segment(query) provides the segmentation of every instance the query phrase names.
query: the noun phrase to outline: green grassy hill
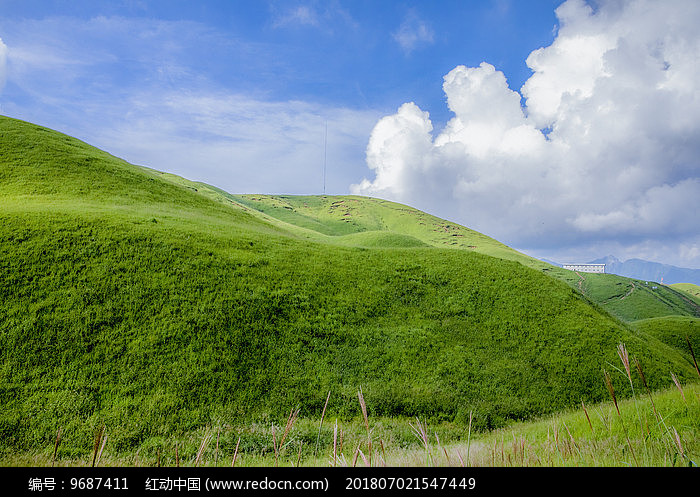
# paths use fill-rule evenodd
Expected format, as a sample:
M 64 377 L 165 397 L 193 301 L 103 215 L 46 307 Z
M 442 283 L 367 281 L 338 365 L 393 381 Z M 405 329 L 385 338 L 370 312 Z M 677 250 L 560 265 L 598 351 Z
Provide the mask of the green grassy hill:
M 362 234 L 364 236 L 348 237 L 359 247 L 371 240 L 371 247 L 381 246 L 378 240 L 386 240 L 389 246 L 394 246 L 393 238 L 386 234 L 413 237 L 426 246 L 463 249 L 520 262 L 527 262 L 537 267 L 543 267 L 547 265 L 518 252 L 495 240 L 458 224 L 441 219 L 405 205 L 380 199 L 354 196 L 282 196 L 260 195 L 232 195 L 233 200 L 282 222 L 292 230 L 296 227 L 304 229 L 315 239 L 337 244 L 339 236 Z
M 665 316 L 665 317 L 645 319 L 634 322 L 634 327 L 641 332 L 650 335 L 666 344 L 676 348 L 678 350 L 684 352 L 689 350 L 688 341 L 696 356 L 700 356 L 700 318 L 695 318 L 683 316 Z
M 571 284 L 577 286 L 585 296 L 612 314 L 627 322 L 666 316 L 677 316 L 700 317 L 700 305 L 673 287 L 664 285 L 658 283 L 628 278 L 611 274 L 596 274 L 575 273 L 569 276 Z
M 683 380 L 696 374 L 688 353 L 628 326 L 592 304 L 568 284 L 521 263 L 527 257 L 470 230 L 388 202 L 352 197 L 278 197 L 280 207 L 253 208 L 258 196 L 232 196 L 211 187 L 129 164 L 68 136 L 3 116 L 0 120 L 0 428 L 0 457 L 52 446 L 59 428 L 65 455 L 83 452 L 96 427 L 109 426 L 112 450 L 127 452 L 208 426 L 284 418 L 290 409 L 299 407 L 301 416 L 318 417 L 331 390 L 330 415 L 357 416 L 357 392 L 361 387 L 371 414 L 463 423 L 473 410 L 477 428 L 491 427 L 606 397 L 602 369 L 618 363 L 616 348 L 621 341 L 640 360 L 652 387 L 667 386 L 669 370 Z M 352 213 L 354 203 L 376 205 L 375 215 Z
M 567 283 L 591 301 L 616 317 L 626 322 L 660 316 L 680 315 L 700 317 L 700 305 L 675 288 L 610 274 L 580 274 L 550 265 L 521 253 L 485 235 L 410 207 L 381 199 L 351 196 L 284 196 L 262 195 L 230 195 L 223 193 L 224 198 L 235 201 L 263 215 L 264 219 L 311 239 L 329 243 L 365 247 L 403 247 L 423 245 L 439 248 L 461 249 L 520 263 Z
M 670 287 L 683 293 L 690 296 L 693 301 L 700 304 L 700 286 L 690 283 L 678 283 L 676 284 L 669 285 Z

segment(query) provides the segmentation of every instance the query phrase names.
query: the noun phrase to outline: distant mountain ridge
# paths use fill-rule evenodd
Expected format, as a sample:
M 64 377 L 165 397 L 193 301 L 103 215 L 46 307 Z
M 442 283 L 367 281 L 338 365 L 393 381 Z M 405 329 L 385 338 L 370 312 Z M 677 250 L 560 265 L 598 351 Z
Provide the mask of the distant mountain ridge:
M 632 278 L 649 281 L 662 282 L 665 284 L 684 283 L 692 283 L 700 286 L 700 269 L 682 268 L 670 265 L 638 259 L 630 259 L 625 261 L 621 261 L 613 255 L 609 255 L 606 257 L 594 260 L 588 263 L 606 264 L 606 273 L 610 273 Z

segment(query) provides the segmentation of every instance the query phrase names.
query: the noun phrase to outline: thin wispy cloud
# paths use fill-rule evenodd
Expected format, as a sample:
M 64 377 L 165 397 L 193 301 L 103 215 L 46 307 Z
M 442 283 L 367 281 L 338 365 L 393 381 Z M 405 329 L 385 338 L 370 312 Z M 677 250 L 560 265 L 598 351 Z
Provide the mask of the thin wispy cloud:
M 312 28 L 327 35 L 333 35 L 348 29 L 354 32 L 358 27 L 358 23 L 346 8 L 338 1 L 327 1 L 325 2 L 312 2 L 290 6 L 287 2 L 275 3 L 270 6 L 271 25 L 273 29 Z
M 308 5 L 301 5 L 280 13 L 276 14 L 273 23 L 273 27 L 279 27 L 291 25 L 311 26 L 316 27 L 320 26 L 319 16 L 315 9 Z
M 420 18 L 415 11 L 411 10 L 406 15 L 400 26 L 392 35 L 395 41 L 407 55 L 419 47 L 434 44 L 434 32 L 431 26 L 425 21 Z
M 131 100 L 124 103 L 131 109 L 128 118 L 118 119 L 119 108 L 107 108 L 104 112 L 113 116 L 112 126 L 93 137 L 101 146 L 130 161 L 210 183 L 233 193 L 272 193 L 309 194 L 322 192 L 322 168 L 327 128 L 329 191 L 342 192 L 352 177 L 353 165 L 362 162 L 362 153 L 353 145 L 366 137 L 377 117 L 377 112 L 360 111 L 300 101 L 267 101 L 226 92 L 201 91 L 197 92 L 151 92 L 131 95 Z

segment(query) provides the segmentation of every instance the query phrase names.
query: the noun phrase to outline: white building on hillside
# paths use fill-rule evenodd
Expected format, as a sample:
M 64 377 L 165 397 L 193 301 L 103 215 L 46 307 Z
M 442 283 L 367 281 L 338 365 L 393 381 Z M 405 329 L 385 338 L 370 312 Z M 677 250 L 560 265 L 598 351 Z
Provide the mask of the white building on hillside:
M 594 273 L 605 273 L 605 264 L 564 264 L 562 268 L 566 269 L 579 272 Z

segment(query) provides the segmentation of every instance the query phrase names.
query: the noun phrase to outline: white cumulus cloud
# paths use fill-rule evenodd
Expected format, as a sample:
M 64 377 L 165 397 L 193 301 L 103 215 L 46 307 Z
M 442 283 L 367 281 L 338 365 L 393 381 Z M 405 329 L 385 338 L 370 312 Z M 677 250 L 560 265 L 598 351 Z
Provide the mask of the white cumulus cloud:
M 593 8 L 582 0 L 568 0 L 556 10 L 560 25 L 553 44 L 533 51 L 526 60 L 533 73 L 519 92 L 510 88 L 504 74 L 486 61 L 478 67 L 457 66 L 444 77 L 443 88 L 453 117 L 439 133 L 434 131 L 428 114 L 413 104 L 404 104 L 395 115 L 383 118 L 374 127 L 367 149 L 367 164 L 375 176 L 351 187 L 354 193 L 381 196 L 415 205 L 463 223 L 519 248 L 559 247 L 562 251 L 586 243 L 600 247 L 613 242 L 642 247 L 663 246 L 670 263 L 700 266 L 697 251 L 687 249 L 700 243 L 700 113 L 700 3 L 690 0 L 659 2 L 651 0 L 602 1 Z

